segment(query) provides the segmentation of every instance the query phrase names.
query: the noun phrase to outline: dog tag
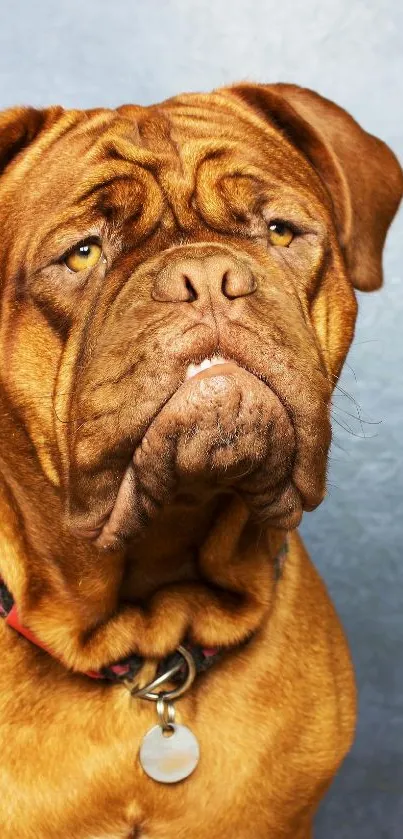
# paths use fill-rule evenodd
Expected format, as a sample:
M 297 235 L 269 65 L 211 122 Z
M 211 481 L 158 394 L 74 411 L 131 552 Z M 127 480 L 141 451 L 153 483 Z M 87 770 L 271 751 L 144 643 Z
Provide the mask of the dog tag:
M 194 771 L 198 763 L 200 754 L 199 745 L 195 735 L 184 725 L 172 723 L 168 731 L 164 731 L 160 725 L 156 725 L 145 735 L 140 748 L 139 757 L 142 767 L 148 776 L 161 783 L 175 783 L 185 779 Z

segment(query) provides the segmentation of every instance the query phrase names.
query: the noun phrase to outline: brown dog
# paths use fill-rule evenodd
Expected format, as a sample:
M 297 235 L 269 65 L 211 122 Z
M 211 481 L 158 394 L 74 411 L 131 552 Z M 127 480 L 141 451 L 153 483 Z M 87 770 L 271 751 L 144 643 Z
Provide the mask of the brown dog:
M 126 106 L 113 111 L 11 110 L 0 116 L 1 332 L 0 574 L 3 580 L 3 616 L 14 608 L 0 624 L 1 836 L 6 839 L 309 839 L 316 806 L 350 746 L 355 722 L 355 691 L 350 658 L 336 614 L 295 530 L 303 510 L 312 510 L 323 500 L 330 433 L 330 398 L 353 334 L 356 311 L 354 287 L 368 290 L 380 287 L 382 245 L 402 192 L 402 171 L 388 147 L 362 130 L 346 112 L 312 92 L 288 85 L 261 86 L 245 84 L 208 95 L 184 95 L 152 108 Z M 93 679 L 88 674 L 137 653 L 136 685 L 145 685 L 182 641 L 213 663 L 176 704 L 176 721 L 189 727 L 200 743 L 200 764 L 189 778 L 171 786 L 148 778 L 137 757 L 143 737 L 157 721 L 155 703 L 131 696 L 126 685 Z M 160 717 L 168 728 L 169 705 L 159 703 Z M 279 558 L 288 531 L 288 554 L 281 568 Z M 17 612 L 20 632 L 10 627 Z

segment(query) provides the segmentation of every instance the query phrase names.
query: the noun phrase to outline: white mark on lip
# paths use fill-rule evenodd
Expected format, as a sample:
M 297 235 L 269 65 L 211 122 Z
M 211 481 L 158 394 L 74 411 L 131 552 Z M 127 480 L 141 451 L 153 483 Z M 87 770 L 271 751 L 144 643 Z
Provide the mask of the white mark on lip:
M 211 367 L 216 365 L 228 363 L 228 360 L 219 356 L 215 356 L 210 359 L 208 358 L 204 359 L 201 363 L 197 364 L 191 363 L 188 367 L 186 373 L 185 380 L 189 379 L 203 371 Z

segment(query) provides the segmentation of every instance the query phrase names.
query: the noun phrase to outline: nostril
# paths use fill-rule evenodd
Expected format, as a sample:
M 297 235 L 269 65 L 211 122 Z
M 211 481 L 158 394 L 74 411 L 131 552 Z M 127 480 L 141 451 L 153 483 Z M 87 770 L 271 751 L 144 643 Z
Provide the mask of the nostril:
M 238 297 L 243 296 L 244 292 L 240 287 L 239 279 L 236 272 L 235 273 L 230 270 L 226 270 L 222 276 L 221 289 L 222 294 L 228 299 L 234 299 Z
M 257 287 L 255 278 L 249 268 L 245 266 L 238 266 L 235 268 L 229 268 L 223 273 L 221 283 L 221 293 L 228 299 L 234 299 L 247 296 L 255 292 Z
M 225 271 L 222 278 L 221 287 L 221 291 L 224 296 L 230 296 L 228 293 L 228 271 Z
M 193 302 L 196 300 L 198 296 L 194 287 L 190 279 L 187 275 L 183 275 L 184 284 L 187 292 L 187 295 L 186 302 Z

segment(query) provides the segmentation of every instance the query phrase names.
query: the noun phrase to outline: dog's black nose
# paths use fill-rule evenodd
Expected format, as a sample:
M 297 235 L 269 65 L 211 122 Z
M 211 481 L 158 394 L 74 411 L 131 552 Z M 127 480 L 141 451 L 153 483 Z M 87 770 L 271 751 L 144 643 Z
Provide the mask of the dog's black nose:
M 255 278 L 249 267 L 230 256 L 220 254 L 194 258 L 189 257 L 176 260 L 163 268 L 158 274 L 155 279 L 152 291 L 153 300 L 164 302 L 217 303 L 221 297 L 231 300 L 247 296 L 255 292 L 257 286 Z

